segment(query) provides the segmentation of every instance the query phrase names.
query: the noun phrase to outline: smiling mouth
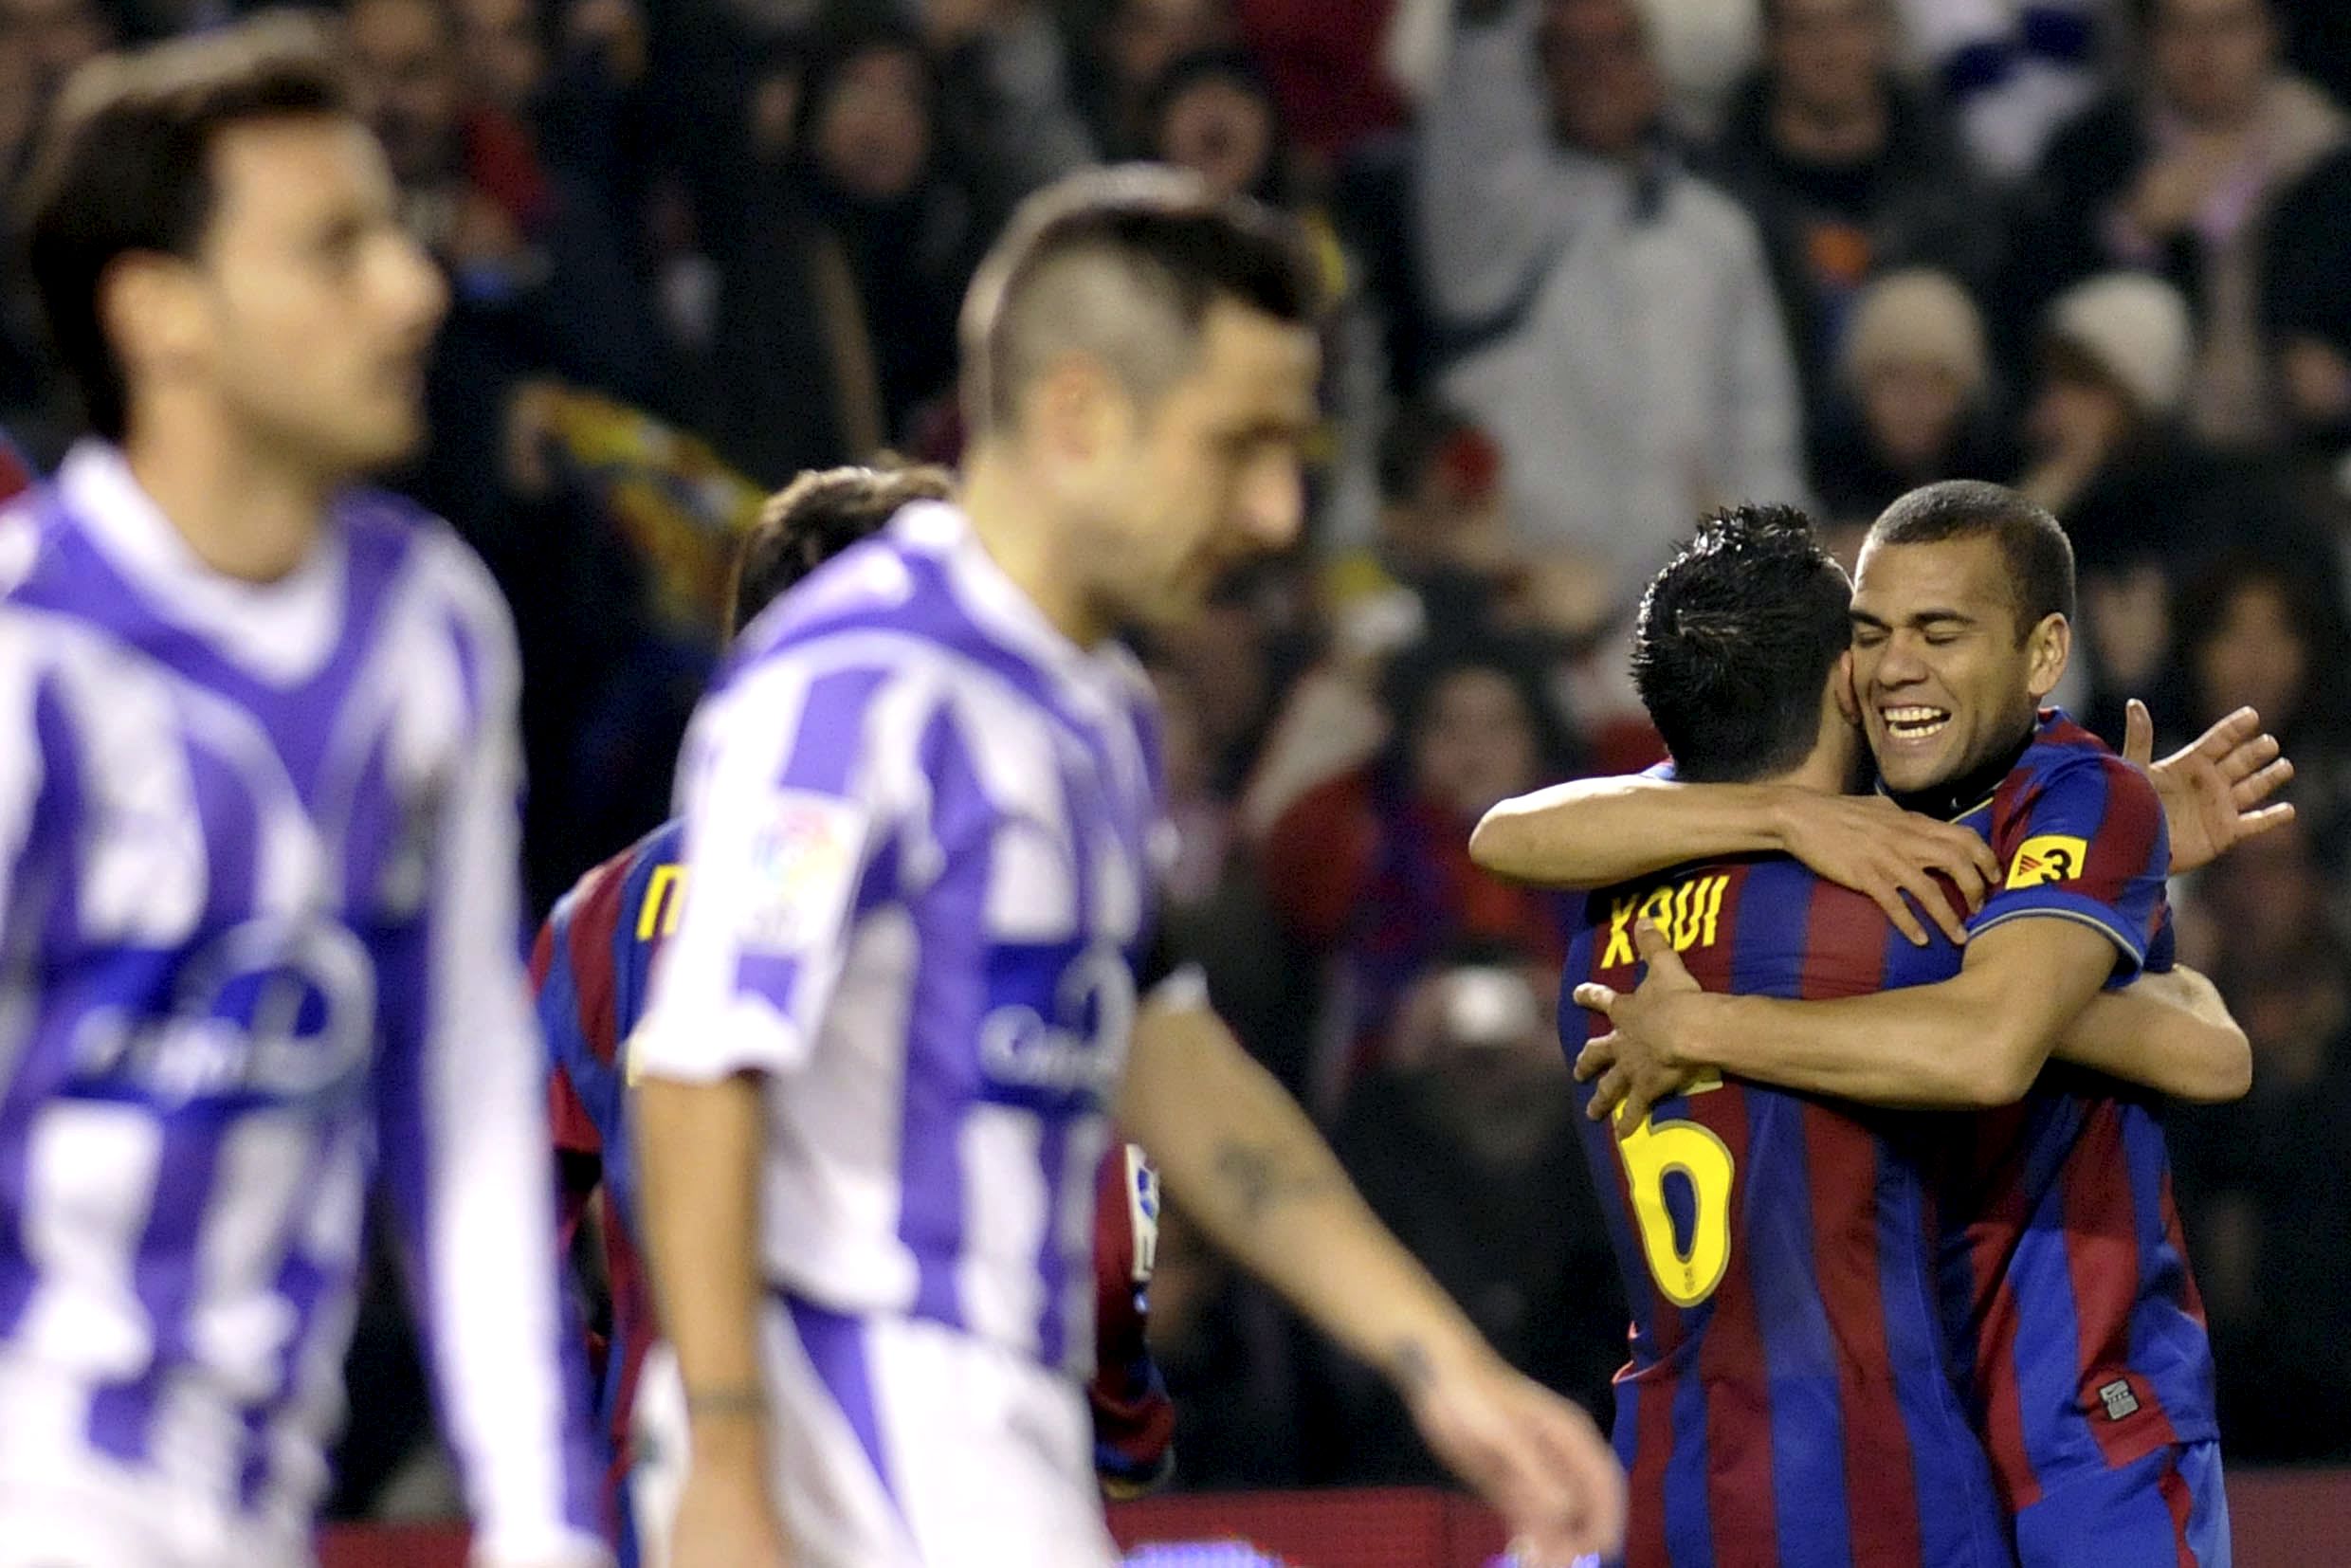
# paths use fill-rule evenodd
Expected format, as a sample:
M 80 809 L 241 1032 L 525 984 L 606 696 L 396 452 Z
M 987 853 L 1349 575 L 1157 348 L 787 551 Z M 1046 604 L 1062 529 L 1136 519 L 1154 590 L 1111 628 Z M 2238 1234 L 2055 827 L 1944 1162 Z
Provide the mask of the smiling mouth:
M 1901 741 L 1916 741 L 1929 738 L 1941 733 L 1949 724 L 1952 715 L 1946 710 L 1923 704 L 1881 708 L 1881 716 L 1891 738 Z

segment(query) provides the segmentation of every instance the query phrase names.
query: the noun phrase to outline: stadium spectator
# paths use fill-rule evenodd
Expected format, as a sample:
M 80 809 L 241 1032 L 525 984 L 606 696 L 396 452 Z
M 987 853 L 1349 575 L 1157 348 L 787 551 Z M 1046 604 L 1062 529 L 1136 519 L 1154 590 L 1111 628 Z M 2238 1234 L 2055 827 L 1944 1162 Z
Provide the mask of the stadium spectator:
M 2247 552 L 2215 562 L 2178 590 L 2177 623 L 2181 629 L 2180 662 L 2192 727 L 2248 704 L 2255 706 L 2295 764 L 2293 792 L 2298 819 L 2314 852 L 2339 877 L 2351 862 L 2351 705 L 2343 686 L 2351 672 L 2351 635 L 2339 596 L 2295 558 Z
M 2031 459 L 2020 485 L 2065 522 L 2085 578 L 2157 559 L 2177 578 L 2232 546 L 2272 543 L 2289 549 L 2296 538 L 2295 520 L 2276 490 L 2262 483 L 2258 467 L 2225 460 L 2195 447 L 2181 427 L 2194 351 L 2188 311 L 2175 289 L 2151 276 L 2119 274 L 2081 283 L 2054 302 L 2043 334 L 2040 389 L 2025 421 Z
M 1143 114 L 1147 94 L 1173 63 L 1188 53 L 1228 43 L 1233 34 L 1230 0 L 1110 0 L 1079 60 L 1084 81 L 1082 95 L 1097 144 L 1113 159 L 1139 155 L 1147 141 Z
M 1930 266 L 1951 273 L 1971 292 L 1988 283 L 2000 239 L 1996 208 L 1979 186 L 1952 121 L 1939 100 L 1897 76 L 1895 0 L 1764 0 L 1765 64 L 1740 86 L 1712 154 L 1709 170 L 1756 217 L 1777 287 L 1791 346 L 1815 418 L 1829 398 L 1839 354 L 1860 292 L 1871 276 L 1895 267 Z
M 1627 1313 L 1575 1134 L 1572 1086 L 1544 996 L 1556 978 L 1554 967 L 1504 947 L 1471 944 L 1447 956 L 1414 979 L 1399 1007 L 1390 1062 L 1360 1078 L 1349 1091 L 1332 1132 L 1333 1147 L 1373 1209 L 1468 1312 L 1491 1344 L 1519 1369 L 1595 1412 L 1610 1408 L 1609 1379 L 1620 1363 Z M 1307 1420 L 1318 1482 L 1346 1485 L 1443 1485 L 1444 1470 L 1416 1436 L 1409 1415 L 1370 1369 L 1317 1343 L 1308 1362 Z
M 1376 754 L 1299 795 L 1275 820 L 1260 849 L 1261 871 L 1269 900 L 1289 936 L 1330 964 L 1332 988 L 1324 999 L 1330 1048 L 1316 1070 L 1316 1097 L 1328 1107 L 1360 1073 L 1392 1057 L 1391 1027 L 1408 987 L 1431 962 L 1464 939 L 1484 939 L 1508 942 L 1554 969 L 1565 950 L 1566 900 L 1504 884 L 1471 865 L 1467 851 L 1468 830 L 1494 803 L 1567 774 L 1572 739 L 1537 669 L 1517 647 L 1489 643 L 1423 647 L 1397 659 L 1384 675 L 1384 704 L 1394 720 L 1389 738 L 1366 733 Z
M 2233 1457 L 2260 1462 L 2351 1460 L 2351 1366 L 2341 1351 L 2351 1339 L 2351 1248 L 2342 1226 L 2311 1218 L 2337 1212 L 2336 1176 L 2351 1158 L 2351 1132 L 2340 1111 L 2351 1085 L 2351 953 L 2342 932 L 2339 884 L 2298 825 L 2250 845 L 2199 878 L 2182 920 L 2183 957 L 2193 932 L 2251 1039 L 2255 1063 L 2251 1093 L 2237 1104 L 2181 1111 L 2168 1129 L 2182 1212 L 2214 1340 L 2221 1422 Z
M 927 44 L 941 74 L 940 141 L 956 149 L 977 205 L 979 228 L 993 233 L 1021 198 L 1052 180 L 1099 160 L 1099 148 L 1075 97 L 1066 47 L 1045 0 L 921 0 L 918 9 Z
M 2351 447 L 2351 301 L 2342 284 L 2351 272 L 2351 149 L 2339 149 L 2324 158 L 2281 196 L 2271 219 L 2263 282 L 2264 328 L 2275 350 L 2284 410 L 2297 443 L 2332 458 Z
M 1444 82 L 1425 108 L 1417 198 L 1431 301 L 1457 355 L 1439 386 L 1493 434 L 1504 449 L 1514 530 L 1529 548 L 1574 543 L 1613 566 L 1620 593 L 1645 578 L 1696 515 L 1732 498 L 1780 501 L 1800 497 L 1800 418 L 1793 366 L 1755 225 L 1725 194 L 1686 172 L 1663 136 L 1663 87 L 1633 0 L 1467 0 L 1460 8 Z
M 1327 551 L 1321 586 L 1340 632 L 1375 653 L 1428 626 L 1450 634 L 1471 631 L 1491 619 L 1496 595 L 1520 564 L 1504 504 L 1502 456 L 1494 442 L 1459 410 L 1431 398 L 1398 408 L 1382 433 L 1374 459 L 1379 499 L 1373 538 L 1363 546 Z M 1393 630 L 1367 616 L 1398 622 Z
M 2196 350 L 2184 405 L 2190 429 L 2203 442 L 2231 447 L 2261 446 L 2282 433 L 2260 326 L 2259 295 L 2267 221 L 2279 193 L 2344 138 L 2345 117 L 2316 88 L 2279 62 L 2279 31 L 2268 0 L 2141 0 L 2146 27 L 2144 81 L 2111 94 L 2067 127 L 2050 145 L 2036 176 L 2014 253 L 2010 324 L 2031 323 L 2055 291 L 2110 267 L 2151 269 L 2171 280 L 2191 301 L 2196 327 Z
M 553 179 L 538 158 L 525 127 L 466 91 L 458 20 L 443 0 L 354 0 L 346 27 L 364 98 L 398 180 L 410 226 L 441 263 L 452 284 L 452 311 L 438 341 L 428 394 L 433 439 L 412 485 L 480 549 L 510 591 L 522 572 L 499 476 L 507 402 L 516 384 L 532 374 L 555 373 L 633 401 L 653 402 L 663 390 L 649 308 L 629 274 L 609 219 L 588 193 Z
M 2101 86 L 2100 53 L 2122 0 L 1902 0 L 1903 15 L 1913 46 L 1941 82 L 1962 118 L 1965 134 L 1977 163 L 1994 177 L 2012 182 L 2031 173 L 2051 135 L 2090 101 Z
M 2079 705 L 2086 722 L 2101 733 L 2118 733 L 2123 701 L 2134 696 L 2147 700 L 2165 732 L 2189 733 L 2185 691 L 2172 664 L 2171 595 L 2215 557 L 2244 547 L 2298 553 L 2325 582 L 2337 577 L 2329 551 L 2299 526 L 2287 497 L 2254 465 L 2214 455 L 2187 440 L 2180 422 L 2194 344 L 2187 308 L 2175 288 L 2150 276 L 2121 273 L 2079 284 L 2053 303 L 2043 337 L 2040 385 L 2025 423 L 2029 460 L 2020 486 L 2060 517 L 2073 544 L 2080 576 L 2082 669 L 2090 696 Z
M 954 314 L 975 252 L 970 198 L 943 170 L 937 123 L 939 82 L 919 33 L 894 23 L 874 22 L 843 26 L 821 38 L 797 103 L 797 122 L 779 158 L 756 165 L 741 196 L 740 232 L 722 259 L 718 339 L 723 428 L 717 433 L 721 451 L 763 484 L 778 484 L 799 469 L 866 459 L 913 434 L 920 418 L 945 400 L 954 381 Z
M 1365 0 L 1354 6 L 1332 6 L 1325 0 L 1236 0 L 1235 18 L 1241 43 L 1263 65 L 1299 153 L 1325 170 L 1335 166 L 1366 137 L 1401 128 L 1407 122 L 1404 100 L 1388 79 L 1382 47 L 1395 0 Z
M 1867 285 L 1855 303 L 1838 360 L 1837 394 L 1819 428 L 1813 462 L 1814 485 L 1829 527 L 1865 526 L 1898 496 L 1921 484 L 1947 479 L 2005 477 L 2015 464 L 1999 425 L 1981 316 L 1966 291 L 1947 274 L 1914 268 L 1886 275 Z

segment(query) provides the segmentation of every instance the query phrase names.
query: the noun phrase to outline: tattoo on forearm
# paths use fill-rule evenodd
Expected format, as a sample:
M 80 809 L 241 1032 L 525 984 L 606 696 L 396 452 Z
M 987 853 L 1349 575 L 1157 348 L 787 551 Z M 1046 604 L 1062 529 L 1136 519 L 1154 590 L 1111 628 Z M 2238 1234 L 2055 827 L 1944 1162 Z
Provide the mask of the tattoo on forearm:
M 1389 1353 L 1387 1370 L 1398 1392 L 1408 1398 L 1417 1394 L 1434 1378 L 1434 1369 L 1427 1351 L 1416 1340 L 1407 1339 L 1398 1342 Z
M 1226 1142 L 1217 1152 L 1213 1166 L 1239 1208 L 1244 1221 L 1255 1223 L 1279 1205 L 1333 1192 L 1339 1184 L 1332 1172 L 1296 1169 L 1282 1149 L 1270 1144 L 1237 1142 Z
M 764 1390 L 755 1385 L 736 1385 L 687 1392 L 686 1406 L 689 1416 L 696 1419 L 732 1419 L 764 1414 L 768 1406 Z

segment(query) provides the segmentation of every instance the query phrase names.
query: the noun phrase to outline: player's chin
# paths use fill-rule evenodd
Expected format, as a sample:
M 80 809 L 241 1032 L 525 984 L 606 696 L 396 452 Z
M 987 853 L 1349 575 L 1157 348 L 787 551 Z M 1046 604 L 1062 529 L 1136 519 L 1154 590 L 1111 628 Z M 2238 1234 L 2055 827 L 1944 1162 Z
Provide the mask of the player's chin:
M 347 428 L 337 433 L 346 466 L 357 473 L 376 470 L 402 462 L 422 448 L 428 426 L 421 410 L 401 403 L 372 410 L 366 417 L 353 420 Z
M 1956 770 L 1951 766 L 1953 749 L 1942 735 L 1924 739 L 1906 739 L 1872 726 L 1871 742 L 1881 779 L 1886 787 L 1901 794 L 1929 789 L 1951 777 Z

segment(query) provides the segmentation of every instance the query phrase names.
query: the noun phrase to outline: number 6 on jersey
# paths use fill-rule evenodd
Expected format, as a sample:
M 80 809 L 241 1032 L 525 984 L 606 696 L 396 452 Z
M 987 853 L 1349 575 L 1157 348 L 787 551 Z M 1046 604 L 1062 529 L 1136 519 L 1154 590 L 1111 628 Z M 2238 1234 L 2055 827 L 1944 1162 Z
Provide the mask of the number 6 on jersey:
M 1713 1131 L 1693 1121 L 1645 1120 L 1617 1141 L 1649 1268 L 1662 1294 L 1678 1307 L 1692 1307 L 1707 1300 L 1722 1282 L 1730 1257 L 1729 1213 L 1736 1165 L 1726 1145 Z M 1666 1176 L 1680 1171 L 1691 1189 L 1691 1213 L 1687 1245 L 1685 1249 L 1667 1201 Z

